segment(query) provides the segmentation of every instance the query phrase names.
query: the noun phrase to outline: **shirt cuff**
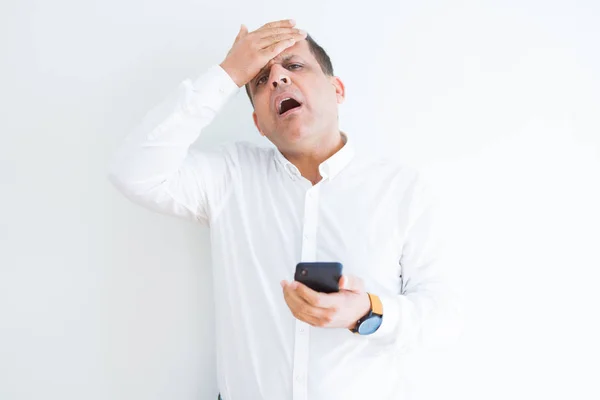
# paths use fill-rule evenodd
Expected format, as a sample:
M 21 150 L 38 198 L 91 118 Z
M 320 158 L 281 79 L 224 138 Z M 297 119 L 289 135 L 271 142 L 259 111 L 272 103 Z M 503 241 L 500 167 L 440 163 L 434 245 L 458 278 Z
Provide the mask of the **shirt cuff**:
M 176 97 L 172 100 L 168 98 L 161 106 L 161 112 L 152 117 L 155 122 L 162 121 L 148 135 L 148 140 L 154 142 L 160 139 L 163 144 L 167 143 L 171 145 L 189 146 L 198 136 L 201 130 L 210 123 L 217 114 L 229 100 L 239 89 L 229 75 L 218 65 L 214 65 L 200 75 L 195 80 L 185 79 L 174 93 Z M 151 121 L 151 125 L 155 123 Z
M 382 303 L 383 313 L 382 322 L 379 328 L 375 332 L 368 336 L 368 338 L 377 339 L 388 339 L 392 341 L 398 337 L 399 324 L 400 320 L 400 309 L 399 296 L 385 295 L 378 295 Z
M 233 95 L 237 93 L 240 89 L 226 71 L 219 65 L 214 65 L 206 71 L 192 82 L 192 89 L 193 97 L 191 102 L 198 105 L 207 106 L 215 112 L 219 111 Z

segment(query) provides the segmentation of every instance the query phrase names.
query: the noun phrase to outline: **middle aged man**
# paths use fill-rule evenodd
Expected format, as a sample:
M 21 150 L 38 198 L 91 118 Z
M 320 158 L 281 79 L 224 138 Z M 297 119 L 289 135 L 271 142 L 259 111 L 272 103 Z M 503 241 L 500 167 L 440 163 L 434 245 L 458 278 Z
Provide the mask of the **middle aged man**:
M 345 86 L 335 74 L 327 53 L 291 20 L 268 23 L 250 34 L 243 25 L 224 61 L 211 67 L 194 80 L 186 79 L 171 96 L 151 110 L 121 146 L 112 165 L 110 179 L 132 201 L 159 212 L 186 218 L 210 227 L 216 307 L 217 379 L 223 400 L 268 400 L 401 399 L 401 367 L 403 352 L 423 336 L 434 333 L 437 310 L 447 309 L 451 299 L 443 275 L 444 267 L 438 260 L 431 197 L 418 172 L 402 163 L 388 160 L 373 160 L 356 149 L 348 133 L 339 131 L 338 108 L 345 98 Z M 245 84 L 254 109 L 252 115 L 256 127 L 275 147 L 262 147 L 243 141 L 223 144 L 212 149 L 193 150 L 189 147 L 234 94 Z M 299 261 L 340 261 L 344 268 L 340 293 L 320 294 L 293 280 L 294 268 Z

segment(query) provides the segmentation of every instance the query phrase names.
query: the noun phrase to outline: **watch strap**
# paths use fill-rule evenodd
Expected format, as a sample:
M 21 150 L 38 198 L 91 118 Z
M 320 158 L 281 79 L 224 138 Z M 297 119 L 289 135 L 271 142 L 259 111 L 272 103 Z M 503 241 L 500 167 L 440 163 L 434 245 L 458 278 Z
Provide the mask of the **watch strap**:
M 358 330 L 360 326 L 364 321 L 368 319 L 374 315 L 381 317 L 383 316 L 383 307 L 382 303 L 380 299 L 377 295 L 367 292 L 370 300 L 371 307 L 367 314 L 360 318 L 353 329 L 350 329 L 352 333 L 358 334 Z
M 383 306 L 380 298 L 376 295 L 369 293 L 368 293 L 371 303 L 371 313 L 381 316 L 383 315 Z

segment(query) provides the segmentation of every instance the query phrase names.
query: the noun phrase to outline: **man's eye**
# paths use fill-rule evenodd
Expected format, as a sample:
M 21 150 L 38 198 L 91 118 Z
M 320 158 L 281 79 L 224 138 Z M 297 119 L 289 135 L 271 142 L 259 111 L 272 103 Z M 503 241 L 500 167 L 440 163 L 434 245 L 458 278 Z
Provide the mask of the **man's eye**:
M 264 79 L 266 79 L 266 76 L 264 75 L 260 77 L 259 77 L 256 82 L 257 86 L 258 85 L 264 82 L 263 78 Z
M 256 79 L 255 83 L 257 86 L 265 82 L 267 75 L 262 75 L 262 76 Z M 300 68 L 303 66 L 300 64 L 294 63 L 295 64 L 290 64 L 286 67 L 291 70 Z

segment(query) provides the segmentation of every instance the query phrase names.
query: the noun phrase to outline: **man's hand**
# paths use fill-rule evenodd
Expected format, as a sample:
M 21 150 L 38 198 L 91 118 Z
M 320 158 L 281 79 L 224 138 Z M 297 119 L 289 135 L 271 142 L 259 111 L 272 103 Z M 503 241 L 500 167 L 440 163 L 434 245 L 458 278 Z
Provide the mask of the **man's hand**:
M 275 57 L 287 48 L 292 46 L 298 41 L 305 39 L 308 34 L 304 31 L 293 28 L 296 23 L 292 20 L 283 20 L 265 24 L 261 28 L 249 33 L 245 25 L 242 25 L 232 47 L 228 53 L 225 59 L 220 65 L 231 77 L 238 86 L 241 87 L 250 81 L 271 59 Z
M 359 319 L 368 313 L 370 309 L 370 299 L 364 288 L 364 284 L 361 279 L 350 275 L 345 275 L 339 279 L 340 292 L 330 294 L 317 292 L 296 281 L 289 283 L 285 280 L 281 281 L 285 300 L 292 313 L 296 318 L 316 327 L 339 328 L 345 328 L 350 329 L 354 327 Z

